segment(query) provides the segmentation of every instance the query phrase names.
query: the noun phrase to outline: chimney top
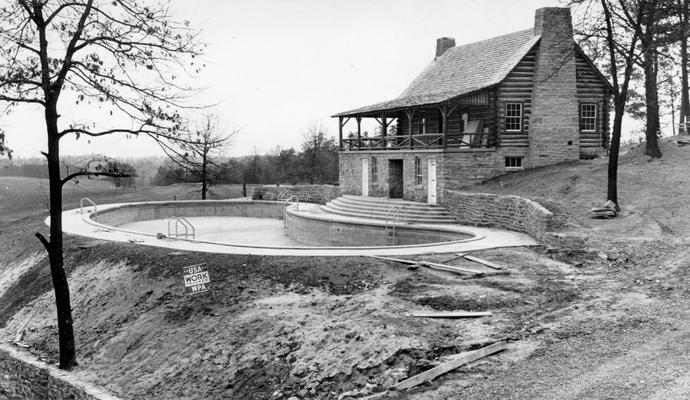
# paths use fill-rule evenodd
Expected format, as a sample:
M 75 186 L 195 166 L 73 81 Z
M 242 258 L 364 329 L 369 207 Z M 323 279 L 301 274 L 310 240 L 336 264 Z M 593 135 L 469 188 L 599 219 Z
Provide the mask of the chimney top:
M 545 7 L 536 10 L 535 15 L 535 23 L 533 32 L 535 36 L 542 35 L 547 32 L 557 32 L 560 30 L 567 35 L 572 36 L 572 25 L 571 12 L 569 8 L 553 7 Z
M 455 40 L 454 38 L 446 37 L 442 37 L 437 39 L 436 48 L 436 53 L 435 57 L 438 58 L 444 54 L 447 50 L 453 47 L 455 47 Z

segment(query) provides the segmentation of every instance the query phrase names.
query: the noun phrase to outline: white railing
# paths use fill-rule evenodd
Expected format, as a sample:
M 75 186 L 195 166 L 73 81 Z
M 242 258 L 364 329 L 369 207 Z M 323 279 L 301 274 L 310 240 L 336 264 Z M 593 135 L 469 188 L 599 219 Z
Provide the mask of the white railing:
M 177 238 L 183 235 L 185 239 L 188 239 L 190 235 L 190 229 L 191 231 L 191 238 L 194 239 L 195 237 L 195 228 L 186 218 L 182 217 L 173 216 L 168 219 L 168 237 L 173 237 Z M 182 235 L 179 231 L 180 224 L 184 228 L 184 232 Z M 172 225 L 174 221 L 174 234 L 173 236 Z
M 398 244 L 398 238 L 396 230 L 396 226 L 400 223 L 400 213 L 403 207 L 399 205 L 392 206 L 388 211 L 387 210 L 385 223 L 387 246 L 394 246 Z
M 294 204 L 295 206 L 295 210 L 299 212 L 299 199 L 297 196 L 293 195 L 286 199 L 285 199 L 281 202 L 281 206 L 282 208 L 284 213 L 283 217 L 284 221 L 284 229 L 288 230 L 287 229 L 287 208 L 292 205 Z
M 98 216 L 97 204 L 88 198 L 85 197 L 80 200 L 80 213 L 83 214 L 84 212 L 84 202 L 88 202 L 89 203 L 93 206 L 94 212 L 94 220 L 96 220 Z

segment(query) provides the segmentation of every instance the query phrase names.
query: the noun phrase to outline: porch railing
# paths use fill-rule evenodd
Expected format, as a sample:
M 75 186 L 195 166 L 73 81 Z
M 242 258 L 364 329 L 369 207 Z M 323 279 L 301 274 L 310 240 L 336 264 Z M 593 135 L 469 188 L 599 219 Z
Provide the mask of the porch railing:
M 488 133 L 470 133 L 458 134 L 428 133 L 427 134 L 407 135 L 397 135 L 370 137 L 352 138 L 343 138 L 341 150 L 348 151 L 385 150 L 418 149 L 464 148 L 485 148 L 492 147 L 491 138 L 492 134 Z

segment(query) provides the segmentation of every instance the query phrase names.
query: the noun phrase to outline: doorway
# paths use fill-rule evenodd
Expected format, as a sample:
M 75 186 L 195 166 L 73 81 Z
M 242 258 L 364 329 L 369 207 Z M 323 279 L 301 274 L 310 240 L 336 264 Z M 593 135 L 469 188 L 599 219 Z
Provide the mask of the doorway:
M 400 160 L 389 160 L 388 170 L 389 182 L 389 198 L 403 198 L 403 160 L 399 159 Z
M 427 192 L 428 196 L 427 203 L 430 204 L 437 204 L 437 182 L 436 163 L 436 159 L 428 159 L 428 188 Z
M 362 196 L 364 196 L 365 197 L 369 195 L 369 159 L 367 158 L 363 158 L 362 161 L 362 183 L 361 181 L 362 189 Z

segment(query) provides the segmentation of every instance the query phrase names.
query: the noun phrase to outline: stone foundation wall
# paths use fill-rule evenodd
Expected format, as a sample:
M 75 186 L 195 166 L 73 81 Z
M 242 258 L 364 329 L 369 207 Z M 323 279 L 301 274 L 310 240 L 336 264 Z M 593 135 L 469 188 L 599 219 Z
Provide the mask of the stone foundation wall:
M 30 355 L 19 351 L 8 345 L 0 345 L 0 398 L 13 400 L 27 399 L 63 400 L 67 399 L 80 400 L 117 400 L 119 399 L 96 387 L 78 380 L 71 373 L 59 370 L 55 367 L 36 360 Z
M 548 247 L 581 248 L 583 244 L 582 240 L 553 232 L 554 218 L 553 214 L 538 203 L 529 199 L 516 196 L 462 192 L 445 190 L 443 194 L 443 206 L 447 209 L 457 218 L 459 223 L 477 226 L 493 227 L 527 233 L 544 245 Z
M 297 196 L 300 202 L 323 204 L 340 196 L 341 190 L 339 186 L 329 185 L 263 185 L 254 188 L 252 196 L 253 200 L 277 200 L 283 191 L 290 190 L 291 194 Z

